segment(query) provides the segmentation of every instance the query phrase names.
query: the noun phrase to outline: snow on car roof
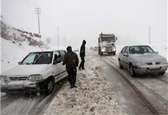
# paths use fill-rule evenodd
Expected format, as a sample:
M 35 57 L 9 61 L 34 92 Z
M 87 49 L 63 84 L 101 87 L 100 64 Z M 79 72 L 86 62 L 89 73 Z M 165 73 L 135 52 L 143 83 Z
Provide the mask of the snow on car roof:
M 126 47 L 133 47 L 144 46 L 151 46 L 149 45 L 129 45 Z
M 32 51 L 33 52 L 50 52 L 61 51 L 59 50 L 64 51 L 66 50 L 62 49 L 57 49 L 53 50 L 55 49 L 49 50 L 51 49 L 44 49 L 46 50 L 42 50 Z

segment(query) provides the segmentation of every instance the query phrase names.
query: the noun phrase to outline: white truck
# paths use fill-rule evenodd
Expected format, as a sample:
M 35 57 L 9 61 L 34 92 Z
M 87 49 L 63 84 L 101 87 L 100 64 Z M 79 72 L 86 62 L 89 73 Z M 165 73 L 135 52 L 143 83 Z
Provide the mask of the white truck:
M 101 33 L 100 35 L 99 33 L 98 44 L 98 54 L 101 55 L 106 54 L 111 55 L 115 55 L 116 53 L 116 48 L 115 43 L 117 39 L 117 37 L 113 34 L 105 34 Z

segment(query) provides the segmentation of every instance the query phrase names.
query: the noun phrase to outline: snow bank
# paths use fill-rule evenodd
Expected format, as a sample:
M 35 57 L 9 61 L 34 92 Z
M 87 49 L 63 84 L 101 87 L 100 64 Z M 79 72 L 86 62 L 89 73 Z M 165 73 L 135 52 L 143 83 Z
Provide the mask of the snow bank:
M 119 114 L 119 110 L 118 103 L 114 94 L 111 82 L 110 82 L 106 80 L 102 77 L 97 74 L 97 70 L 98 72 L 100 68 L 101 70 L 101 64 L 97 62 L 98 61 L 92 58 L 94 57 L 90 57 L 89 60 L 87 57 L 86 64 L 86 70 L 82 71 L 79 71 L 77 77 L 77 88 L 71 89 L 70 90 L 69 85 L 68 83 L 64 84 L 64 85 L 60 92 L 55 97 L 44 114 L 45 115 L 108 115 Z
M 38 47 L 32 46 L 29 46 L 27 42 L 22 42 L 22 45 L 18 44 L 17 42 L 15 43 L 11 42 L 13 41 L 6 40 L 2 38 L 0 38 L 1 40 L 1 70 L 2 72 L 7 70 L 17 65 L 17 63 L 23 59 L 29 52 L 39 50 L 37 51 L 42 50 Z

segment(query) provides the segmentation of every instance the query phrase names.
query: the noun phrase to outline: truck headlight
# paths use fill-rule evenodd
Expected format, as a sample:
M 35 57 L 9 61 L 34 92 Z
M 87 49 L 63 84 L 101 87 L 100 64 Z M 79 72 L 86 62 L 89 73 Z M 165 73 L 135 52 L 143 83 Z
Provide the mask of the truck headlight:
M 35 81 L 39 81 L 43 79 L 42 75 L 38 74 L 34 74 L 29 76 L 29 80 L 34 82 Z
M 113 51 L 116 51 L 116 48 L 112 48 Z
M 105 47 L 102 47 L 101 51 L 103 52 L 107 49 Z

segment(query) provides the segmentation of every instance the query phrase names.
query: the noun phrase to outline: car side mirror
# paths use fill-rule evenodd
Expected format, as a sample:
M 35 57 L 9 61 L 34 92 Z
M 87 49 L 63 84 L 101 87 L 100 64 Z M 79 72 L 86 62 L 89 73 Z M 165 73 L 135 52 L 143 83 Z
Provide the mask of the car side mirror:
M 61 62 L 61 60 L 54 60 L 53 64 L 56 64 Z
M 23 62 L 18 62 L 19 65 L 23 64 L 21 63 Z

